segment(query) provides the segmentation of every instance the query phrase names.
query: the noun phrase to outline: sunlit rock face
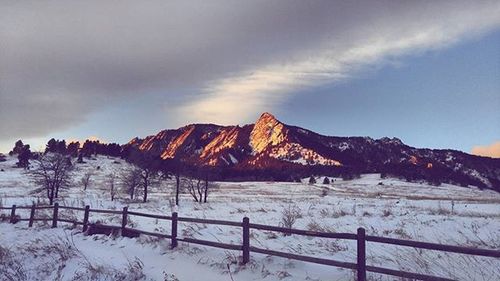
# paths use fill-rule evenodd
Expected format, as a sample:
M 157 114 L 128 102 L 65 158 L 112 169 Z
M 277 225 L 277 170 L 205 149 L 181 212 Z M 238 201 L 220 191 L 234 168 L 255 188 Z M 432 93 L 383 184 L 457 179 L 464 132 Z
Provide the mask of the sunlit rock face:
M 240 126 L 222 126 L 211 124 L 193 124 L 177 129 L 161 131 L 157 134 L 143 138 L 135 138 L 123 146 L 124 149 L 136 149 L 141 152 L 167 159 L 175 158 L 195 167 L 205 167 L 214 166 L 221 170 L 225 179 L 247 180 L 264 179 L 292 180 L 297 177 L 316 173 L 337 175 L 341 172 L 372 173 L 381 172 L 414 180 L 429 180 L 440 182 L 458 183 L 465 186 L 472 185 L 500 190 L 500 159 L 496 159 L 474 156 L 459 151 L 445 150 L 418 149 L 405 145 L 401 140 L 394 138 L 373 139 L 368 137 L 342 137 L 326 136 L 301 128 L 282 123 L 269 113 L 263 113 L 255 124 Z
M 134 138 L 127 143 L 126 145 L 133 146 L 140 144 L 141 144 L 142 140 L 137 137 Z
M 227 148 L 231 148 L 235 146 L 238 136 L 240 127 L 236 126 L 237 127 L 232 127 L 221 130 L 220 134 L 212 140 L 209 144 L 205 146 L 199 158 L 206 158 L 214 155 Z
M 195 127 L 196 126 L 192 125 L 187 127 L 185 131 L 179 136 L 169 143 L 167 148 L 165 149 L 161 155 L 161 158 L 164 159 L 174 158 L 176 154 L 179 147 L 184 144 L 184 143 L 191 133 L 194 131 Z
M 271 114 L 266 112 L 262 114 L 258 121 L 255 124 L 251 133 L 250 138 L 250 145 L 255 153 L 259 153 L 263 151 L 268 147 L 277 145 L 285 141 L 287 137 L 288 131 L 284 124 L 280 122 Z

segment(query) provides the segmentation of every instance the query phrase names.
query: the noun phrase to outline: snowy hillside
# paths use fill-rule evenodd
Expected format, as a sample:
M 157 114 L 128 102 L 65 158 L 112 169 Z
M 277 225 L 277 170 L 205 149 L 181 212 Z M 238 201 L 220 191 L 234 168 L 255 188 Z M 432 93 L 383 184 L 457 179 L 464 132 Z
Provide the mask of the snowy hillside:
M 500 250 L 500 194 L 490 190 L 482 190 L 444 184 L 439 187 L 387 178 L 382 180 L 378 174 L 363 175 L 360 179 L 348 181 L 333 178 L 331 184 L 322 184 L 323 177 L 317 178 L 318 184 L 298 183 L 260 182 L 218 183 L 218 188 L 210 192 L 206 205 L 194 202 L 189 194 L 183 194 L 178 209 L 173 204 L 174 181 L 164 181 L 149 192 L 148 202 L 132 201 L 122 192 L 111 202 L 108 182 L 111 174 L 118 175 L 130 166 L 121 159 L 99 157 L 84 164 L 78 164 L 73 187 L 62 192 L 58 204 L 78 207 L 89 205 L 94 208 L 120 209 L 125 206 L 142 212 L 168 215 L 175 210 L 180 216 L 235 221 L 240 221 L 246 215 L 252 223 L 280 226 L 283 210 L 292 209 L 297 212 L 297 222 L 292 227 L 305 230 L 355 233 L 358 227 L 363 227 L 371 235 Z M 169 249 L 169 241 L 143 236 L 133 239 L 100 235 L 84 236 L 79 228 L 64 228 L 64 222 L 55 230 L 40 222 L 30 229 L 25 221 L 12 225 L 3 220 L 0 224 L 0 269 L 22 280 L 261 280 L 354 280 L 355 271 L 251 253 L 251 262 L 244 266 L 238 264 L 240 252 L 183 243 L 173 250 Z M 478 257 L 372 243 L 367 243 L 367 264 L 463 280 L 500 280 L 500 259 Z M 317 257 L 353 262 L 356 258 L 356 241 L 306 237 L 296 235 L 286 236 L 273 232 L 252 230 L 250 243 L 256 247 Z M 43 195 L 32 194 L 34 185 L 23 169 L 13 168 L 16 159 L 8 158 L 8 162 L 0 162 L 0 201 L 3 206 L 30 205 L 34 202 L 45 202 Z M 187 223 L 179 223 L 179 236 L 241 245 L 241 228 L 234 227 Z M 147 218 L 131 217 L 130 225 L 148 231 L 170 232 L 170 223 Z M 92 213 L 90 219 L 91 223 L 98 220 L 107 224 L 120 225 L 121 216 Z M 89 187 L 84 191 L 79 179 L 90 170 L 94 175 Z M 60 216 L 82 218 L 83 212 L 62 210 Z M 369 274 L 370 280 L 399 280 L 388 276 Z M 22 217 L 29 215 L 29 210 L 18 210 Z M 120 189 L 119 176 L 116 184 Z
M 500 191 L 500 159 L 481 157 L 454 150 L 416 148 L 405 144 L 397 138 L 344 137 L 326 136 L 298 127 L 283 123 L 270 113 L 264 112 L 255 123 L 242 126 L 222 126 L 211 124 L 192 124 L 176 129 L 164 130 L 155 135 L 151 135 L 142 139 L 137 137 L 122 146 L 121 154 L 108 154 L 106 155 L 120 155 L 131 160 L 130 153 L 145 154 L 166 160 L 173 159 L 180 160 L 192 167 L 215 167 L 223 172 L 217 175 L 220 180 L 269 180 L 294 181 L 298 178 L 312 174 L 337 175 L 372 173 L 382 173 L 413 181 L 424 180 L 430 183 L 448 183 L 463 186 L 476 186 Z M 92 154 L 91 148 L 85 153 Z

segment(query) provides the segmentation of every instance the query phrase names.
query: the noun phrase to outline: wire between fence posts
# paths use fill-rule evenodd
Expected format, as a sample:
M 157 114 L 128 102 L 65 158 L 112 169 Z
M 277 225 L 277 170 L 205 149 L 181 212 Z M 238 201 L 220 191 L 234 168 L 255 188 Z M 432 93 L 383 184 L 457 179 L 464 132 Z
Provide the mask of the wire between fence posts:
M 29 222 L 29 227 L 32 227 L 33 225 L 35 215 L 36 207 L 34 203 L 31 207 Z
M 90 211 L 90 207 L 91 206 L 87 205 L 86 204 L 85 209 L 83 221 L 83 232 L 86 232 L 88 228 L 89 215 Z
M 242 248 L 243 252 L 242 259 L 242 264 L 245 264 L 249 262 L 250 258 L 250 229 L 249 224 L 250 226 L 249 218 L 244 216 L 242 225 L 243 229 L 243 244 Z
M 171 228 L 171 248 L 173 249 L 178 246 L 177 235 L 178 216 L 178 214 L 177 212 L 173 212 L 172 214 L 172 218 L 171 223 L 172 223 Z
M 363 228 L 358 228 L 357 231 L 357 281 L 365 281 L 366 279 L 366 250 L 365 229 Z
M 15 217 L 16 205 L 12 205 L 10 219 L 10 223 L 14 224 L 15 222 Z
M 57 227 L 58 217 L 58 211 L 59 205 L 58 203 L 54 203 L 53 212 L 52 224 L 52 228 L 56 228 Z
M 123 207 L 122 215 L 122 219 L 121 228 L 122 233 L 124 233 L 125 227 L 126 229 L 127 221 L 128 211 L 128 207 Z

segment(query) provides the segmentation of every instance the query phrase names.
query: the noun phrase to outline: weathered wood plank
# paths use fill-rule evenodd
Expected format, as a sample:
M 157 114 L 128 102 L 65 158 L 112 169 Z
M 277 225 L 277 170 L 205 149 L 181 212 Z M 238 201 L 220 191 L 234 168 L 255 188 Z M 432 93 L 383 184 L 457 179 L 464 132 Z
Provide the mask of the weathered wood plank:
M 171 227 L 171 248 L 173 249 L 178 246 L 177 237 L 178 219 L 178 214 L 177 212 L 173 212 L 172 214 Z
M 90 209 L 90 212 L 97 213 L 114 214 L 122 214 L 122 211 L 112 210 L 96 209 Z
M 29 227 L 32 227 L 33 225 L 33 220 L 35 216 L 36 208 L 35 204 L 34 203 L 31 207 L 29 222 Z
M 384 268 L 372 266 L 367 266 L 366 269 L 367 271 L 372 272 L 388 275 L 395 276 L 412 279 L 430 281 L 455 281 L 455 280 L 447 278 L 433 276 L 421 274 L 395 270 L 391 269 Z
M 242 250 L 242 246 L 240 245 L 229 244 L 216 242 L 211 241 L 194 239 L 190 238 L 177 238 L 178 242 L 179 241 L 196 244 L 208 246 L 225 249 L 234 250 Z
M 129 228 L 125 228 L 128 230 L 131 230 L 136 232 L 142 234 L 150 236 L 153 236 L 161 238 L 165 238 L 170 239 L 171 237 L 171 235 L 154 232 L 150 232 L 136 229 Z
M 365 233 L 365 229 L 363 228 L 358 228 L 357 231 L 357 281 L 365 281 L 366 279 L 366 248 Z
M 229 226 L 236 226 L 241 227 L 242 225 L 242 223 L 241 222 L 237 222 L 218 220 L 204 219 L 194 218 L 182 217 L 178 217 L 178 221 L 187 222 L 201 223 L 208 224 L 224 225 Z
M 85 209 L 83 223 L 83 232 L 86 232 L 88 228 L 89 216 L 90 211 L 90 207 L 91 206 L 87 205 L 86 204 Z
M 481 249 L 465 247 L 448 245 L 414 241 L 389 238 L 373 236 L 366 236 L 366 241 L 397 245 L 402 246 L 406 246 L 424 249 L 458 253 L 474 255 L 492 257 L 500 257 L 500 251 L 497 250 Z
M 345 239 L 352 240 L 356 240 L 357 238 L 356 234 L 346 233 L 333 233 L 319 232 L 303 230 L 286 228 L 259 224 L 255 224 L 251 223 L 250 228 L 262 230 L 266 230 L 300 235 L 316 237 L 330 238 Z
M 248 217 L 244 217 L 242 222 L 243 228 L 243 232 L 242 230 L 243 236 L 243 240 L 242 238 L 243 243 L 242 248 L 243 252 L 242 257 L 242 263 L 245 264 L 249 262 L 250 258 L 250 228 L 249 226 L 250 222 Z
M 67 209 L 72 210 L 85 211 L 85 208 L 76 207 L 68 206 L 59 206 L 60 209 Z
M 131 211 L 128 211 L 128 214 L 131 215 L 139 216 L 144 217 L 159 219 L 171 220 L 172 218 L 171 216 L 159 215 L 143 213 Z
M 52 228 L 56 228 L 57 227 L 58 217 L 58 207 L 59 207 L 58 203 L 56 203 L 54 204 L 53 213 L 52 224 Z
M 357 264 L 355 263 L 338 261 L 334 260 L 319 258 L 300 255 L 282 252 L 254 247 L 251 246 L 249 251 L 264 254 L 297 260 L 314 263 L 327 265 L 351 269 L 357 269 Z

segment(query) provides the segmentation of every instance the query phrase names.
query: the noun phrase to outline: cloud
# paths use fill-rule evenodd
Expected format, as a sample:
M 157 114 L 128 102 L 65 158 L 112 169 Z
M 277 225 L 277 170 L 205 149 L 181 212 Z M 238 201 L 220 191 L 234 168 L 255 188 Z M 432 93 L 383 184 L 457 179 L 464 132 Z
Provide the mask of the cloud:
M 211 82 L 205 90 L 206 95 L 195 102 L 180 108 L 178 116 L 191 116 L 192 122 L 208 119 L 216 123 L 229 124 L 234 123 L 234 119 L 249 121 L 262 111 L 273 110 L 290 95 L 305 87 L 312 87 L 345 79 L 366 68 L 379 66 L 389 62 L 399 56 L 443 48 L 478 35 L 500 25 L 500 5 L 480 5 L 468 8 L 455 2 L 456 6 L 435 7 L 435 11 L 428 11 L 429 7 L 421 6 L 395 13 L 390 13 L 380 20 L 376 20 L 368 27 L 366 22 L 359 22 L 357 26 L 351 28 L 349 34 L 340 32 L 331 34 L 331 38 L 302 53 L 296 53 L 290 60 L 260 65 L 244 72 Z
M 483 145 L 474 146 L 471 151 L 471 155 L 472 154 L 480 156 L 483 156 L 495 158 L 500 158 L 500 140 L 492 144 L 488 145 L 481 146 Z
M 86 120 L 91 113 L 118 106 L 125 100 L 158 100 L 168 105 L 166 126 L 181 125 L 190 122 L 246 123 L 263 111 L 273 109 L 304 87 L 312 87 L 348 78 L 363 70 L 386 62 L 402 55 L 445 47 L 498 27 L 500 23 L 500 3 L 496 1 L 362 1 L 150 1 L 90 1 L 1 1 L 0 7 L 0 142 L 20 138 L 36 138 L 72 127 Z M 152 114 L 146 108 L 143 114 Z

